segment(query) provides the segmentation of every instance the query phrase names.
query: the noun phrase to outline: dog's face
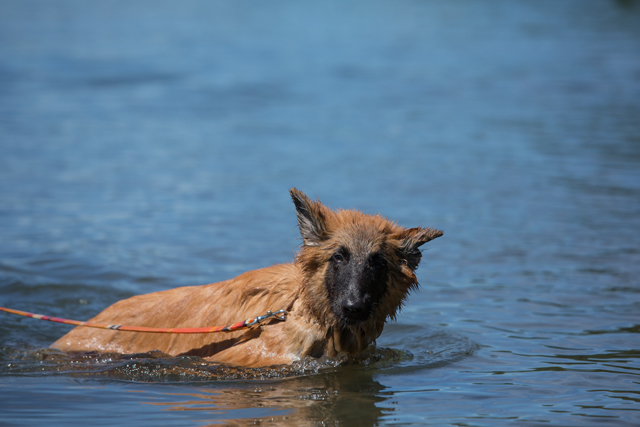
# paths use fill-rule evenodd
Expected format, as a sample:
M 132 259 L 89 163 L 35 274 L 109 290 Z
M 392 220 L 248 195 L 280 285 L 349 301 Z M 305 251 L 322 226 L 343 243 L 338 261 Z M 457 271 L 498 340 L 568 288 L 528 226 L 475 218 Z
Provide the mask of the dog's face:
M 308 285 L 312 291 L 313 302 L 320 318 L 333 317 L 338 325 L 345 327 L 357 327 L 371 321 L 383 322 L 388 317 L 393 317 L 409 291 L 418 284 L 414 273 L 421 258 L 420 245 L 442 235 L 442 231 L 420 228 L 405 229 L 378 215 L 368 215 L 352 210 L 332 211 L 318 202 L 309 200 L 307 196 L 292 188 L 291 193 L 297 212 L 299 225 L 303 241 L 303 247 L 297 259 L 306 273 Z
M 384 246 L 372 244 L 375 236 L 370 240 L 365 237 L 361 240 L 350 236 L 333 252 L 325 271 L 325 284 L 333 312 L 344 324 L 351 325 L 366 321 L 371 315 L 374 307 L 378 305 L 387 291 L 389 284 L 389 268 Z

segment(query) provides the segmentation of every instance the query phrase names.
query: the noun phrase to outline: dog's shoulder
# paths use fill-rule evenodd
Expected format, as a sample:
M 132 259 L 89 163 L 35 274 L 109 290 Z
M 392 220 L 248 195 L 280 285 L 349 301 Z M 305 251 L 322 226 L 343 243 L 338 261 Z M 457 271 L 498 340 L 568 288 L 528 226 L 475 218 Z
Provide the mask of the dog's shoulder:
M 255 315 L 259 315 L 263 311 L 275 311 L 288 308 L 299 294 L 302 283 L 302 276 L 296 264 L 279 264 L 244 273 L 235 278 L 219 284 L 226 289 L 222 292 L 236 297 L 232 300 L 238 301 L 237 307 L 239 312 L 246 313 L 250 311 Z

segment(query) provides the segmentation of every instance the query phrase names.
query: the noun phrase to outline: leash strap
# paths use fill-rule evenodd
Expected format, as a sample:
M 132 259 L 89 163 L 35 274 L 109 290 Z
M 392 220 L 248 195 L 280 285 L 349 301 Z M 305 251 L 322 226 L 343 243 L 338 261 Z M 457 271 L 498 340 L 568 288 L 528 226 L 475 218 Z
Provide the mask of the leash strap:
M 223 332 L 230 332 L 262 324 L 263 321 L 273 318 L 282 321 L 286 320 L 287 310 L 279 310 L 275 312 L 267 311 L 266 314 L 248 319 L 226 326 L 220 326 L 196 328 L 158 328 L 118 325 L 112 325 L 80 321 L 54 317 L 1 307 L 0 311 L 27 317 L 59 323 L 80 326 L 121 331 L 153 333 L 188 334 Z

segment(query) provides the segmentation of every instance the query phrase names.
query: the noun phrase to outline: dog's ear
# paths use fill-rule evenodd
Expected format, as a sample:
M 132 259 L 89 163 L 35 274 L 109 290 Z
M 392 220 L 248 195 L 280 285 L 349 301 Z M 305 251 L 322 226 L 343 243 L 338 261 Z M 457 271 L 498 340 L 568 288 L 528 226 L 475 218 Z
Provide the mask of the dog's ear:
M 290 193 L 297 212 L 298 223 L 303 240 L 304 246 L 318 246 L 321 242 L 327 238 L 326 213 L 327 209 L 319 202 L 312 201 L 302 192 L 292 187 Z
M 442 231 L 436 229 L 417 227 L 416 228 L 406 229 L 401 233 L 399 251 L 401 258 L 405 260 L 408 267 L 412 270 L 416 269 L 421 259 L 421 254 L 419 247 L 428 242 L 443 235 Z

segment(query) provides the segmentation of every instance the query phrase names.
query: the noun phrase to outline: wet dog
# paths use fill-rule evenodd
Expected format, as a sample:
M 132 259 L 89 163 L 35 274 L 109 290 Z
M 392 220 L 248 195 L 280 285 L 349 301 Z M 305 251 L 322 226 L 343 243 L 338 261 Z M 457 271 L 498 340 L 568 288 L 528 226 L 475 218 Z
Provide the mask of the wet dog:
M 271 311 L 286 309 L 288 313 L 286 321 L 272 320 L 258 327 L 227 333 L 174 335 L 103 330 L 76 327 L 50 346 L 69 352 L 98 351 L 102 352 L 139 353 L 157 350 L 174 356 L 191 355 L 215 362 L 252 367 L 292 363 L 306 356 L 317 357 L 361 352 L 381 334 L 386 320 L 393 319 L 410 291 L 418 287 L 415 271 L 421 259 L 420 246 L 442 235 L 441 231 L 430 228 L 403 228 L 378 215 L 367 215 L 355 210 L 332 210 L 295 189 L 290 189 L 295 206 L 303 244 L 293 263 L 277 265 L 245 273 L 233 279 L 203 286 L 184 287 L 133 297 L 117 302 L 92 319 L 91 322 L 161 328 L 182 328 L 227 325 Z

